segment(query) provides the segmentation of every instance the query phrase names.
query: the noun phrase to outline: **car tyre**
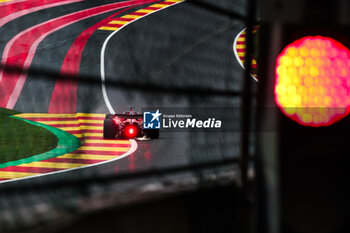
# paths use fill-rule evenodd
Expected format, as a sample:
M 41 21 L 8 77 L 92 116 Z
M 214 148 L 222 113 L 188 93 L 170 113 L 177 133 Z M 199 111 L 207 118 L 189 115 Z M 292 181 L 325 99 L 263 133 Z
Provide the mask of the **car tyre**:
M 113 119 L 111 118 L 107 118 L 107 115 L 106 118 L 104 121 L 103 133 L 103 137 L 107 139 L 115 139 L 117 137 L 118 131 L 118 126 L 114 124 Z

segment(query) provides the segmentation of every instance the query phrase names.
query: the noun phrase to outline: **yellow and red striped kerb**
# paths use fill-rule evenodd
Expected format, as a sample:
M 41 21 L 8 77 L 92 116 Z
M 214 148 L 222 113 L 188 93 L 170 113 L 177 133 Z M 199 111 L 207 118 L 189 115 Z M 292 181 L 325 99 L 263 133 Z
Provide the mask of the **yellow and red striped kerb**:
M 234 44 L 234 49 L 235 49 L 238 55 L 239 60 L 240 64 L 244 67 L 245 54 L 246 44 L 245 46 L 246 38 L 246 32 L 244 29 L 238 36 L 238 38 L 235 45 Z M 252 62 L 251 71 L 251 75 L 257 79 L 257 63 L 255 59 L 253 57 Z M 255 26 L 253 29 L 253 34 L 256 33 L 259 28 L 259 26 Z
M 67 132 L 79 138 L 82 144 L 77 150 L 67 154 L 53 158 L 45 160 L 28 163 L 24 163 L 17 166 L 12 166 L 0 169 L 0 180 L 5 180 L 14 179 L 37 175 L 69 169 L 76 168 L 108 161 L 109 160 L 114 159 L 128 152 L 131 147 L 131 143 L 130 140 L 111 140 L 103 139 L 103 122 L 106 114 L 94 114 L 78 113 L 76 114 L 20 114 L 15 116 L 37 122 L 58 128 Z
M 115 31 L 128 24 L 136 20 L 137 19 L 149 14 L 153 13 L 162 9 L 170 6 L 177 3 L 183 2 L 185 0 L 167 0 L 165 1 L 151 5 L 145 8 L 123 16 L 122 17 L 114 18 L 109 21 L 103 26 L 98 29 L 100 30 L 104 30 Z

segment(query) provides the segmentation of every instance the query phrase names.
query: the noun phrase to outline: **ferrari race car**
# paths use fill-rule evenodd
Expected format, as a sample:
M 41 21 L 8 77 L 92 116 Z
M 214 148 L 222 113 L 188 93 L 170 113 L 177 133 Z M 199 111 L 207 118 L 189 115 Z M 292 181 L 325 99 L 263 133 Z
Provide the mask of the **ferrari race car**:
M 103 134 L 104 139 L 130 139 L 134 138 L 141 139 L 141 138 L 146 139 L 155 139 L 159 138 L 159 129 L 143 129 L 143 115 L 138 112 L 134 112 L 131 106 L 130 111 L 119 114 L 107 114 L 104 121 Z

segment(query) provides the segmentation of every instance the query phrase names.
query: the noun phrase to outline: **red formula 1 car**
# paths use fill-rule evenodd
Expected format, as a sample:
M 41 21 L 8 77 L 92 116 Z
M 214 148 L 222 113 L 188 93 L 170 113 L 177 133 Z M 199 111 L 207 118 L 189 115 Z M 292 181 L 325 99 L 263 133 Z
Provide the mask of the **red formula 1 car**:
M 107 139 L 130 139 L 134 138 L 141 139 L 155 139 L 159 138 L 159 129 L 143 129 L 143 115 L 138 112 L 134 112 L 130 106 L 130 111 L 119 114 L 106 114 L 104 122 L 103 133 L 103 137 Z

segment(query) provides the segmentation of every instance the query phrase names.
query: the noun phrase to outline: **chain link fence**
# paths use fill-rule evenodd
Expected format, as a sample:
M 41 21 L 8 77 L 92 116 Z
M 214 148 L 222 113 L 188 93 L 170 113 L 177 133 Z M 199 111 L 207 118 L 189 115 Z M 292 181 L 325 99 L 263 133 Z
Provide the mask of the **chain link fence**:
M 252 91 L 257 85 L 250 77 L 249 70 L 245 73 L 236 60 L 233 50 L 233 39 L 245 28 L 253 28 L 255 15 L 254 1 L 240 0 L 217 1 L 203 0 L 189 0 L 134 22 L 115 33 L 106 46 L 104 70 L 106 80 L 101 82 L 101 49 L 111 31 L 95 30 L 85 42 L 78 73 L 62 70 L 62 63 L 77 37 L 82 34 L 81 41 L 89 34 L 85 30 L 119 11 L 113 11 L 86 18 L 49 34 L 39 43 L 30 66 L 26 68 L 2 64 L 2 72 L 27 75 L 21 93 L 12 108 L 20 113 L 49 113 L 54 88 L 58 81 L 70 86 L 76 85 L 76 95 L 61 90 L 60 100 L 63 107 L 70 106 L 74 113 L 87 113 L 108 114 L 109 110 L 106 103 L 106 95 L 116 113 L 127 111 L 132 104 L 138 112 L 144 107 L 163 107 L 175 109 L 185 108 L 190 109 L 200 118 L 209 117 L 215 110 L 215 116 L 229 123 L 225 130 L 213 131 L 182 130 L 173 132 L 162 129 L 158 140 L 140 141 L 136 152 L 120 160 L 86 168 L 28 179 L 0 183 L 0 232 L 31 232 L 52 231 L 61 225 L 68 225 L 84 214 L 114 206 L 122 206 L 171 194 L 196 190 L 206 187 L 236 184 L 244 188 L 247 179 L 242 178 L 242 172 L 249 170 L 249 156 L 254 153 L 254 135 L 250 134 L 254 125 L 250 108 L 253 97 Z M 113 1 L 93 1 L 87 0 L 60 7 L 50 8 L 24 15 L 0 27 L 0 51 L 5 51 L 9 41 L 22 31 L 51 19 L 85 9 L 113 3 Z M 139 4 L 122 12 L 118 16 L 127 15 L 156 3 Z M 0 126 L 15 134 L 4 121 L 9 115 L 3 110 Z M 247 32 L 247 51 L 252 51 L 250 36 Z M 24 140 L 19 137 L 13 137 L 19 148 Z M 102 90 L 103 82 L 106 87 L 105 97 Z M 8 135 L 0 134 L 2 142 Z M 20 59 L 20 54 L 16 54 L 15 59 Z

